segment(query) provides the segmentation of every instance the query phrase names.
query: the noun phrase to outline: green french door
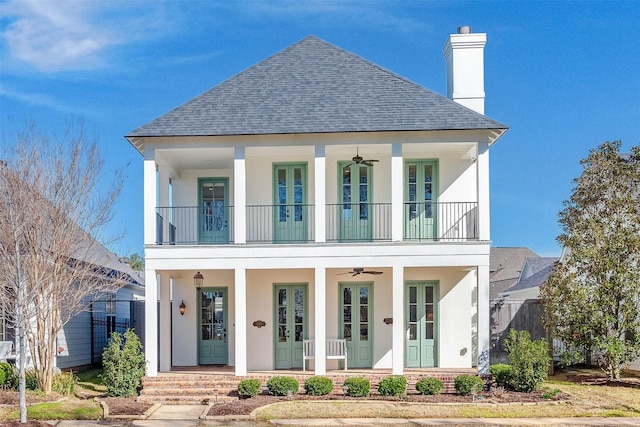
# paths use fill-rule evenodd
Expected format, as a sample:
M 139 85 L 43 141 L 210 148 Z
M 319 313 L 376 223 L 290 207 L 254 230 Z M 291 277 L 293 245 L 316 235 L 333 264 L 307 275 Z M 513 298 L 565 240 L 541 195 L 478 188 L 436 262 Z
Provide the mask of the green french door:
M 344 241 L 370 241 L 372 238 L 372 207 L 371 203 L 372 197 L 372 167 L 361 164 L 350 164 L 350 162 L 339 162 L 339 188 L 338 190 L 340 207 L 339 222 L 339 240 Z
M 437 160 L 421 160 L 419 161 L 407 161 L 405 165 L 405 192 L 406 196 L 404 225 L 406 239 L 437 239 L 437 214 L 438 210 L 437 197 Z
M 306 164 L 274 164 L 274 242 L 307 241 L 307 217 L 308 217 L 306 181 Z
M 277 326 L 275 332 L 275 369 L 303 368 L 302 347 L 303 341 L 307 335 L 307 284 L 277 284 L 275 287 L 275 298 L 274 305 L 275 320 L 274 322 Z
M 228 178 L 201 178 L 198 180 L 199 188 L 199 214 L 198 218 L 199 226 L 199 234 L 198 238 L 200 243 L 228 243 L 229 239 L 228 226 L 229 207 L 228 206 Z
M 372 368 L 372 344 L 373 333 L 372 310 L 373 306 L 372 301 L 371 284 L 355 283 L 344 283 L 340 285 L 341 293 L 340 291 L 341 299 L 340 304 L 342 337 L 347 341 L 347 366 L 350 368 Z
M 409 282 L 406 286 L 405 303 L 406 334 L 406 367 L 437 367 L 437 332 L 438 328 L 437 315 L 437 282 Z
M 199 309 L 198 318 L 200 327 L 199 334 L 198 364 L 205 364 L 226 365 L 228 362 L 228 355 L 227 332 L 228 327 L 227 310 L 227 288 L 200 288 L 198 296 L 198 303 Z

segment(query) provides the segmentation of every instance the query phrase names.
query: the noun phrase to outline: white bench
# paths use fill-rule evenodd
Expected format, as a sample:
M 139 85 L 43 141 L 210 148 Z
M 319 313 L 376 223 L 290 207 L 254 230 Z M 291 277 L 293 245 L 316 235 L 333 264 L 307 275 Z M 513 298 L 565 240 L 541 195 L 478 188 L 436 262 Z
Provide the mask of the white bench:
M 326 359 L 337 360 L 344 360 L 344 370 L 347 371 L 347 347 L 345 339 L 326 339 Z M 306 361 L 308 360 L 315 359 L 315 340 L 303 340 L 303 371 L 306 371 Z

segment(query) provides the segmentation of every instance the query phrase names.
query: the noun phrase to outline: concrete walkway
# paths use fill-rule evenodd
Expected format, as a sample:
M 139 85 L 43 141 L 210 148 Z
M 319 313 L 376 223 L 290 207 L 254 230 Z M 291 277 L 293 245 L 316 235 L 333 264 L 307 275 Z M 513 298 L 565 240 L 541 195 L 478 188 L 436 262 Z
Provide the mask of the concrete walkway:
M 151 427 L 181 427 L 214 426 L 261 427 L 280 426 L 388 426 L 399 427 L 440 426 L 444 425 L 451 426 L 640 426 L 640 418 L 625 418 L 621 417 L 611 418 L 594 417 L 586 418 L 456 418 L 382 419 L 356 418 L 322 419 L 288 419 L 265 421 L 257 421 L 241 417 L 242 419 L 221 418 L 203 420 L 210 406 L 198 405 L 162 405 L 145 420 L 82 421 L 48 421 L 50 425 L 60 427 L 82 426 L 87 427 L 109 426 L 116 427 L 146 426 Z
M 208 406 L 184 405 L 162 405 L 145 420 L 85 421 L 50 421 L 49 425 L 61 427 L 81 426 L 88 427 L 108 426 L 117 427 L 143 426 L 156 427 L 232 426 L 245 427 L 294 426 L 384 426 L 402 427 L 435 426 L 445 425 L 450 426 L 640 426 L 640 418 L 603 418 L 599 417 L 585 418 L 451 418 L 438 419 L 432 418 L 408 419 L 380 419 L 358 418 L 323 419 L 297 419 L 273 420 L 266 422 L 243 419 L 238 420 L 226 419 L 205 420 L 200 418 L 208 411 Z

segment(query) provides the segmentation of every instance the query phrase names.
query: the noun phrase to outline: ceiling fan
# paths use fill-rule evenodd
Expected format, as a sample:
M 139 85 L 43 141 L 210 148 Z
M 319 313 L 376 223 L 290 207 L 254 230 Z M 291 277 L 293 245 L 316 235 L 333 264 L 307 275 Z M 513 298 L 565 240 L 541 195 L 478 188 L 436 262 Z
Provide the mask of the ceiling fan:
M 367 166 L 373 166 L 373 162 L 379 162 L 379 160 L 373 159 L 369 159 L 365 160 L 362 156 L 359 155 L 358 149 L 357 147 L 357 151 L 356 155 L 352 159 L 352 163 L 345 167 L 348 167 L 354 164 L 363 164 Z
M 356 276 L 362 274 L 368 274 L 379 275 L 383 273 L 382 271 L 366 270 L 363 268 L 353 268 L 352 271 L 347 272 L 343 273 L 338 273 L 337 275 L 351 274 L 352 276 Z

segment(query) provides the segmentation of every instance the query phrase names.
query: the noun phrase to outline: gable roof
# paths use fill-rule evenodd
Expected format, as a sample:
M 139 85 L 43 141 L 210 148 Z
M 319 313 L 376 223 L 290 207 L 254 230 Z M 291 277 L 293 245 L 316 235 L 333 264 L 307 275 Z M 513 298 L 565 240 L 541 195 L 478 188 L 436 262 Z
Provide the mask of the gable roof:
M 538 287 L 542 285 L 548 278 L 555 263 L 560 258 L 551 257 L 547 258 L 541 258 L 535 259 L 535 267 L 531 267 L 534 273 L 528 277 L 520 280 L 515 284 L 504 292 L 505 293 Z M 526 260 L 531 262 L 531 259 Z
M 211 136 L 390 131 L 453 130 L 491 130 L 494 140 L 507 130 L 506 126 L 349 52 L 335 46 L 314 36 L 308 36 L 295 44 L 252 66 L 173 110 L 130 132 L 125 137 L 131 141 L 141 137 L 170 136 Z
M 490 299 L 496 298 L 499 294 L 515 284 L 520 276 L 524 260 L 534 257 L 538 257 L 538 255 L 530 249 L 526 247 L 490 247 Z

